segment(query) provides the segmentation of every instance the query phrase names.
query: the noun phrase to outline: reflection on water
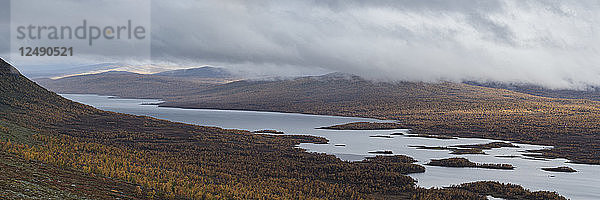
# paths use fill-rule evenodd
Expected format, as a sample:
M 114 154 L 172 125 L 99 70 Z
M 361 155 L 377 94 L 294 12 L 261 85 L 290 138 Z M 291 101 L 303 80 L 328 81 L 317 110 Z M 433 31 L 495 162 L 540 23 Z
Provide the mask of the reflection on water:
M 367 152 L 388 150 L 396 154 L 408 155 L 418 160 L 420 164 L 425 164 L 431 159 L 455 157 L 464 157 L 474 162 L 483 163 L 505 163 L 514 165 L 516 170 L 502 170 L 471 168 L 449 168 L 425 165 L 426 173 L 414 174 L 409 175 L 418 180 L 418 185 L 425 187 L 440 187 L 472 181 L 491 180 L 518 184 L 532 190 L 543 190 L 556 191 L 568 198 L 577 199 L 600 199 L 600 166 L 566 163 L 565 159 L 533 159 L 521 156 L 524 150 L 550 148 L 545 146 L 522 144 L 517 144 L 521 148 L 504 148 L 485 150 L 486 155 L 453 155 L 447 150 L 437 150 L 419 149 L 409 146 L 449 146 L 463 144 L 478 144 L 499 141 L 473 138 L 463 138 L 446 140 L 393 135 L 389 138 L 381 137 L 368 137 L 375 135 L 389 135 L 395 132 L 403 132 L 407 130 L 375 130 L 371 131 L 357 130 L 336 130 L 316 129 L 314 128 L 352 122 L 381 122 L 382 120 L 359 118 L 268 112 L 196 109 L 163 108 L 155 105 L 141 105 L 159 102 L 155 100 L 122 99 L 93 95 L 70 95 L 62 95 L 72 100 L 80 102 L 105 110 L 131 114 L 151 116 L 157 118 L 200 125 L 249 130 L 274 129 L 290 134 L 305 134 L 325 137 L 330 140 L 330 144 L 299 144 L 300 147 L 312 152 L 321 152 L 335 155 L 341 159 L 350 161 L 361 160 L 365 157 L 374 155 Z M 565 173 L 541 171 L 541 167 L 555 167 L 557 166 L 567 166 L 577 169 L 577 173 Z

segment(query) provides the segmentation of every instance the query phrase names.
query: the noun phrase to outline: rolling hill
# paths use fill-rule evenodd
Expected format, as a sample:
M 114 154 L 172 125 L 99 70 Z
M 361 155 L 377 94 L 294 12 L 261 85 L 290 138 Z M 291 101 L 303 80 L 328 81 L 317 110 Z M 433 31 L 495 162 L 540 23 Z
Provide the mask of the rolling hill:
M 163 76 L 173 77 L 188 78 L 233 78 L 234 76 L 232 73 L 224 69 L 206 66 L 205 67 L 185 69 L 167 71 L 154 74 L 154 75 Z
M 546 97 L 558 98 L 577 99 L 585 99 L 597 101 L 600 101 L 600 88 L 592 86 L 589 87 L 584 90 L 558 89 L 550 89 L 535 85 L 529 84 L 512 84 L 492 82 L 487 82 L 483 83 L 477 82 L 466 82 L 466 84 L 493 88 L 504 89 L 517 92 L 539 96 Z
M 51 65 L 40 65 L 24 66 L 19 68 L 20 72 L 27 77 L 33 79 L 41 78 L 58 77 L 90 72 L 94 71 L 109 70 L 115 69 L 121 66 L 126 66 L 126 64 L 120 63 L 99 63 L 101 64 L 83 65 L 73 66 Z
M 355 199 L 359 198 L 376 199 L 485 199 L 486 195 L 527 199 L 565 199 L 556 194 L 548 192 L 532 192 L 513 185 L 487 182 L 480 182 L 443 189 L 425 189 L 415 187 L 414 180 L 405 174 L 423 172 L 423 167 L 412 163 L 413 159 L 406 156 L 377 157 L 358 162 L 344 162 L 331 155 L 308 153 L 293 146 L 303 142 L 327 142 L 324 138 L 294 135 L 279 136 L 255 134 L 245 131 L 190 125 L 151 118 L 103 111 L 65 99 L 25 78 L 6 62 L 0 60 L 0 166 L 7 170 L 0 171 L 1 197 L 10 199 L 19 198 L 102 199 L 110 198 L 133 199 L 137 198 L 198 199 Z M 12 170 L 20 170 L 19 174 Z
M 81 94 L 87 94 L 92 93 L 102 95 L 111 95 L 126 98 L 161 98 L 169 96 L 180 95 L 185 94 L 217 84 L 222 84 L 227 80 L 212 78 L 184 78 L 146 74 L 140 74 L 129 72 L 111 71 L 97 74 L 81 75 L 56 79 L 43 78 L 34 80 L 39 84 L 53 91 L 60 91 L 60 93 Z

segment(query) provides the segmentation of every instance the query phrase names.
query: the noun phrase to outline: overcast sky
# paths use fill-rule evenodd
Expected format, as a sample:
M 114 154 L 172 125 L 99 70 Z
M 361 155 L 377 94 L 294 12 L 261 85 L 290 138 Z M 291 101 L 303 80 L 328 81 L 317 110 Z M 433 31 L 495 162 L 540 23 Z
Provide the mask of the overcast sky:
M 276 73 L 338 71 L 352 73 L 379 80 L 452 81 L 477 80 L 536 83 L 555 88 L 583 88 L 588 85 L 600 85 L 600 31 L 600 1 L 594 0 L 541 0 L 537 1 L 519 0 L 496 1 L 464 0 L 415 0 L 411 1 L 391 0 L 344 0 L 336 1 L 314 0 L 247 0 L 179 0 L 174 1 L 153 1 L 151 11 L 151 36 L 152 62 L 163 64 L 190 65 L 202 65 L 207 64 Z M 75 4 L 85 4 L 89 1 L 66 1 Z

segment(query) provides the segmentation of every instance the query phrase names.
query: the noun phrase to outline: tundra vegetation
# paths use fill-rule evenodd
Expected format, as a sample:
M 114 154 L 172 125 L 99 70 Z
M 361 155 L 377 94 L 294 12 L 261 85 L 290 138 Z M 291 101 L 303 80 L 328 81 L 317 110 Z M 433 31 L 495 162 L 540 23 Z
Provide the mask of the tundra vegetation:
M 50 167 L 73 170 L 80 174 L 100 178 L 88 180 L 102 185 L 101 180 L 110 179 L 131 184 L 134 189 L 120 189 L 117 194 L 143 198 L 196 199 L 361 199 L 485 199 L 486 187 L 461 187 L 434 189 L 416 188 L 415 180 L 405 174 L 419 172 L 424 169 L 409 158 L 401 156 L 369 158 L 360 162 L 345 162 L 332 155 L 309 153 L 294 146 L 300 143 L 325 143 L 326 139 L 312 136 L 256 134 L 252 132 L 191 125 L 146 117 L 103 111 L 65 99 L 40 87 L 19 74 L 12 73 L 3 61 L 0 65 L 0 119 L 2 123 L 0 149 L 3 153 L 20 158 L 25 162 L 38 162 Z M 528 190 L 501 185 L 494 185 L 514 193 L 529 194 Z M 29 189 L 16 187 L 7 197 L 17 197 Z M 565 199 L 556 193 L 544 192 L 546 199 Z M 8 182 L 21 174 L 0 173 L 6 174 Z M 100 188 L 96 191 L 100 197 L 113 190 L 105 191 Z M 87 195 L 83 189 L 71 191 L 77 195 Z M 541 195 L 531 195 L 524 199 L 539 199 Z

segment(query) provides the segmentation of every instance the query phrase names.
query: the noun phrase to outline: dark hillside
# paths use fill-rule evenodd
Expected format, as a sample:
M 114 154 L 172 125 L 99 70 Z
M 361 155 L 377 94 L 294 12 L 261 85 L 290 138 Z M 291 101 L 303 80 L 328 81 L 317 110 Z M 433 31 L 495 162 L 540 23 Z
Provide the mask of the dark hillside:
M 212 85 L 220 84 L 225 80 L 219 79 L 190 79 L 162 76 L 142 74 L 127 72 L 112 71 L 97 74 L 83 75 L 68 77 L 57 79 L 48 79 L 46 78 L 34 80 L 39 84 L 50 90 L 66 94 L 93 94 L 117 96 L 125 98 L 161 98 L 169 96 L 185 94 L 206 88 Z

